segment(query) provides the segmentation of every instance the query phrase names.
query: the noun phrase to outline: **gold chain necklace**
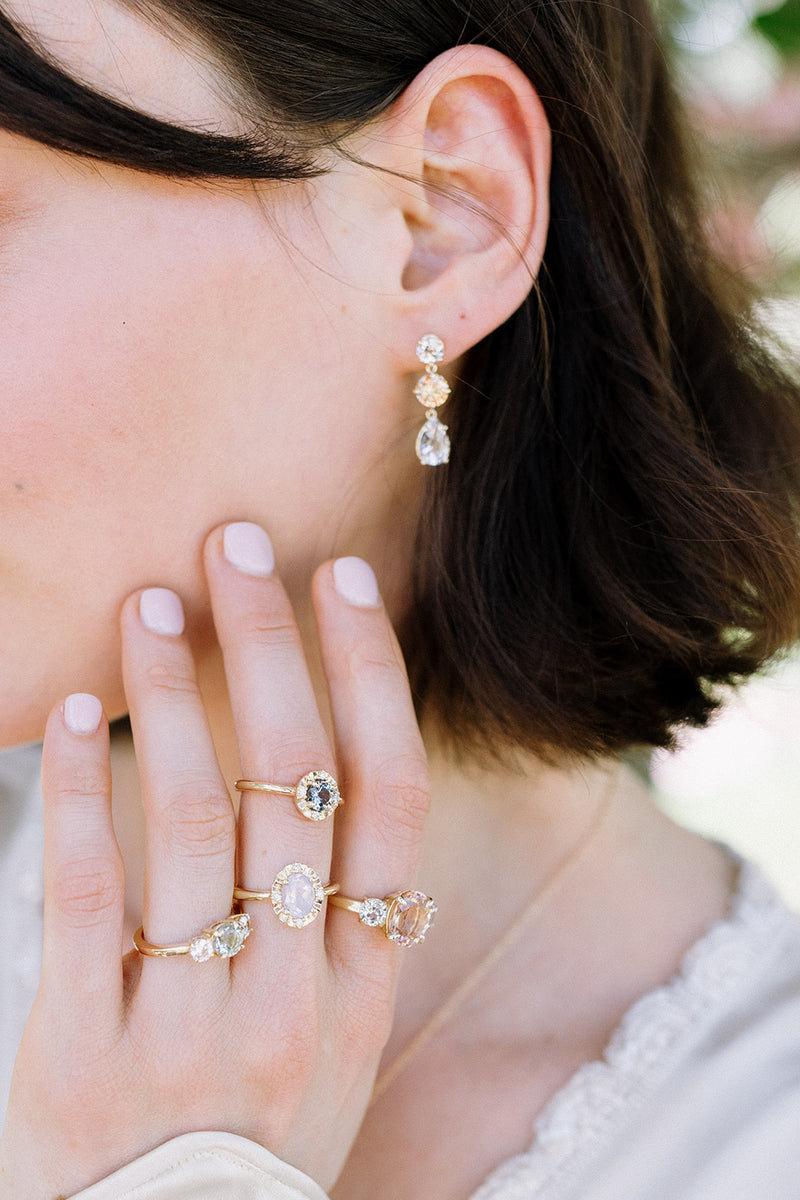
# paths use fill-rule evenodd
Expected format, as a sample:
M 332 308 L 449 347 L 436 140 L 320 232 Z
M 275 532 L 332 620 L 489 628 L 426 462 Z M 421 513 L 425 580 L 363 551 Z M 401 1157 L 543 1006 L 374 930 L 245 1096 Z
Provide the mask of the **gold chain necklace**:
M 621 767 L 614 771 L 592 821 L 584 834 L 557 867 L 540 890 L 512 923 L 503 936 L 477 964 L 423 1025 L 400 1053 L 377 1078 L 370 1103 L 374 1104 L 392 1084 L 421 1050 L 449 1021 L 527 928 L 546 908 L 567 880 L 589 846 L 602 829 L 614 798 Z

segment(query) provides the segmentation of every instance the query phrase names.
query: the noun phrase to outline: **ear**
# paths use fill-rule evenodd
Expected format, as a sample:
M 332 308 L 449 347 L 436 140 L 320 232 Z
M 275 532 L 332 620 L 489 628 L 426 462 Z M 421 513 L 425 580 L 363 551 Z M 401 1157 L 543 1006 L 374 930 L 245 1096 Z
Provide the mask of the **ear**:
M 434 332 L 445 341 L 447 361 L 456 358 L 505 321 L 521 305 L 531 288 L 543 256 L 549 220 L 550 129 L 541 101 L 529 80 L 507 57 L 488 47 L 467 45 L 447 51 L 428 65 L 372 130 L 362 154 L 387 172 L 396 212 L 401 213 L 406 236 L 396 242 L 399 252 L 387 257 L 394 279 L 384 280 L 392 294 L 397 348 L 405 370 L 415 370 L 414 348 L 421 333 Z

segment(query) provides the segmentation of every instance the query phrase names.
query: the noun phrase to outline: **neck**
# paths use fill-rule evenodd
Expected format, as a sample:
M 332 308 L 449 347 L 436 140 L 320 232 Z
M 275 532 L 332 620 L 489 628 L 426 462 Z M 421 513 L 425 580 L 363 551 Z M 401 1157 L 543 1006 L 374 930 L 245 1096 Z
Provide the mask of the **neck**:
M 432 803 L 418 883 L 439 905 L 436 928 L 426 943 L 403 958 L 396 1023 L 383 1061 L 389 1064 L 499 939 L 585 835 L 607 790 L 610 763 L 548 765 L 529 755 L 517 754 L 513 761 L 485 763 L 454 759 L 431 729 L 424 730 L 432 777 Z M 672 825 L 655 809 L 640 782 L 623 772 L 612 812 L 545 914 L 525 936 L 526 953 L 541 957 L 541 968 L 554 979 L 569 975 L 575 966 L 569 955 L 591 955 L 599 920 L 610 947 L 614 944 L 622 913 L 631 928 L 663 929 L 660 938 L 619 949 L 633 995 L 673 971 L 681 953 L 726 906 L 730 888 L 730 866 L 719 851 Z M 219 651 L 215 650 L 200 661 L 201 683 L 223 775 L 230 782 L 241 774 Z M 322 699 L 326 693 L 309 609 L 298 608 L 311 676 Z M 537 976 L 537 1000 L 544 1024 L 563 1010 L 563 1000 Z M 525 997 L 524 1020 L 531 1020 L 530 997 Z M 587 989 L 587 1006 L 596 1003 Z M 508 977 L 508 964 L 497 973 Z M 375 879 L 376 895 L 383 881 Z

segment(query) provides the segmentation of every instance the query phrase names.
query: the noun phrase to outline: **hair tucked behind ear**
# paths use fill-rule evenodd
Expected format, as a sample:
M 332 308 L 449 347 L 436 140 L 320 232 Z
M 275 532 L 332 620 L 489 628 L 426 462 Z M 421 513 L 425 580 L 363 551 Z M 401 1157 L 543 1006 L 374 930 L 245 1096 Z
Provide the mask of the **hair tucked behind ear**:
M 711 686 L 745 676 L 798 635 L 800 567 L 795 523 L 800 435 L 798 389 L 747 328 L 748 298 L 713 264 L 703 236 L 674 99 L 645 0 L 452 0 L 336 0 L 128 0 L 129 7 L 195 33 L 227 70 L 254 131 L 242 139 L 176 129 L 88 91 L 39 58 L 5 21 L 0 23 L 0 124 L 54 146 L 147 170 L 186 176 L 299 178 L 319 172 L 318 153 L 385 110 L 429 61 L 455 44 L 472 41 L 492 46 L 516 61 L 539 92 L 553 129 L 552 224 L 540 278 L 525 306 L 474 350 L 447 416 L 457 450 L 448 467 L 431 471 L 419 533 L 416 601 L 403 634 L 416 692 L 455 743 L 515 742 L 545 754 L 615 752 L 634 744 L 669 745 L 678 723 L 704 723 L 714 708 Z

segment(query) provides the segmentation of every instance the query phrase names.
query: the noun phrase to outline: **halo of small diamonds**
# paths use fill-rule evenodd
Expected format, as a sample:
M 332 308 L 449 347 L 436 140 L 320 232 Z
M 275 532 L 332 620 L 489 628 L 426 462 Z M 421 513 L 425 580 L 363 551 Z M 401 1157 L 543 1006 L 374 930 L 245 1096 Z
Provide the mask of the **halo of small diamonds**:
M 275 878 L 271 891 L 271 901 L 276 914 L 282 922 L 292 928 L 302 928 L 316 920 L 322 908 L 325 898 L 324 884 L 318 874 L 310 867 L 301 863 L 291 863 L 282 869 Z
M 315 770 L 306 774 L 299 782 L 296 789 L 296 805 L 300 812 L 309 819 L 317 821 L 324 820 L 331 816 L 342 800 L 336 780 L 328 773 L 322 770 Z

